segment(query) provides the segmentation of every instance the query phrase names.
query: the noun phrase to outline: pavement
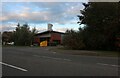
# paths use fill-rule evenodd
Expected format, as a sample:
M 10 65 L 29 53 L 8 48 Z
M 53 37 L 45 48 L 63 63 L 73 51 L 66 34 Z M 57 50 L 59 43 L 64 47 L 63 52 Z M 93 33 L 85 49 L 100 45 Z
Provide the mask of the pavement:
M 2 75 L 5 76 L 118 76 L 118 72 L 120 72 L 120 70 L 118 70 L 120 66 L 118 64 L 118 57 L 106 57 L 90 56 L 74 55 L 70 55 L 57 53 L 53 51 L 49 51 L 47 48 L 41 47 L 3 47 L 2 50 L 2 60 L 0 63 L 2 66 Z

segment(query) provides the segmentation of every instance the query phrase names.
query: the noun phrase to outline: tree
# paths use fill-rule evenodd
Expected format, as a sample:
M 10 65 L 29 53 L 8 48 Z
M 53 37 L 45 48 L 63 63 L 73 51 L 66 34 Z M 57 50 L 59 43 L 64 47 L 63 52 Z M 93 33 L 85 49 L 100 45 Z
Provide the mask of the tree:
M 31 32 L 31 44 L 33 44 L 35 34 L 38 32 L 36 28 L 34 27 Z
M 2 33 L 2 43 L 5 43 L 6 44 L 10 42 L 13 42 L 13 32 L 5 31 Z
M 63 44 L 66 48 L 75 49 L 84 49 L 85 47 L 85 46 L 82 40 L 83 40 L 81 34 L 80 34 L 77 32 L 73 30 L 67 30 L 63 39 Z
M 15 45 L 26 46 L 33 44 L 32 43 L 33 37 L 36 32 L 36 31 L 35 27 L 31 32 L 30 29 L 27 23 L 25 24 L 22 25 L 24 26 L 20 26 L 19 22 L 16 28 L 16 31 L 14 33 L 14 41 Z
M 87 4 L 83 4 L 85 7 L 85 9 L 80 11 L 82 15 L 78 15 L 80 21 L 77 22 L 80 24 L 84 24 L 87 26 L 81 31 L 83 31 L 84 37 L 84 42 L 86 46 L 87 49 L 102 49 L 111 50 L 116 48 L 115 45 L 116 40 L 116 36 L 120 35 L 119 32 L 120 34 L 120 27 L 119 25 L 120 21 L 119 14 L 120 8 L 120 4 L 116 2 L 106 3 L 108 2 L 99 2 L 101 3 L 95 2 L 90 2 Z

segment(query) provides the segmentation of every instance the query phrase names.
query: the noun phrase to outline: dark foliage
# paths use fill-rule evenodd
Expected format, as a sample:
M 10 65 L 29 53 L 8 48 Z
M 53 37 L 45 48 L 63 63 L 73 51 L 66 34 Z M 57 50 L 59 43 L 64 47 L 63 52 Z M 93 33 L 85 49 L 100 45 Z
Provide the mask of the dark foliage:
M 118 48 L 120 48 L 120 47 L 117 46 L 119 45 L 115 45 L 117 44 L 115 43 L 120 44 L 118 40 L 116 39 L 120 38 L 120 3 L 116 2 L 110 2 L 112 3 L 106 2 L 90 2 L 87 4 L 83 3 L 83 5 L 86 7 L 82 10 L 80 10 L 80 11 L 82 15 L 78 15 L 79 21 L 77 23 L 81 25 L 82 24 L 86 25 L 85 26 L 84 28 L 79 28 L 79 30 L 78 32 L 74 32 L 72 31 L 66 32 L 66 36 L 64 40 L 67 42 L 65 42 L 66 46 L 71 47 L 73 47 L 77 49 L 83 49 L 83 47 L 78 47 L 84 45 L 85 50 L 86 49 L 99 50 L 116 50 Z M 79 36 L 78 34 L 79 32 Z

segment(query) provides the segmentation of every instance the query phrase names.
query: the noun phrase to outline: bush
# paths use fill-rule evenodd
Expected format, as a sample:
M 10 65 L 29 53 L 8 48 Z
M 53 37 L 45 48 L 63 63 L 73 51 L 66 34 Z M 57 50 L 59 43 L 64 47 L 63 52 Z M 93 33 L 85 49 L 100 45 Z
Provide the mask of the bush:
M 82 35 L 81 37 L 80 33 L 76 32 L 73 30 L 67 30 L 65 35 L 63 39 L 63 45 L 68 48 L 73 49 L 84 49 L 85 48 L 85 44 L 83 42 Z

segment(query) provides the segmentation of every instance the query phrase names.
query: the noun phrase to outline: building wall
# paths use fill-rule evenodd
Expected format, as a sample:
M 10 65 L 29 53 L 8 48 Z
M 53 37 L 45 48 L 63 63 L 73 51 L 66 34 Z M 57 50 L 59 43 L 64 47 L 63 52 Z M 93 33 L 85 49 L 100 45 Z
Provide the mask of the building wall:
M 39 36 L 40 38 L 45 37 L 51 37 L 51 34 L 49 33 L 47 34 L 43 34 Z
M 52 33 L 51 36 L 50 42 L 53 42 L 55 40 L 59 40 L 61 44 L 61 34 L 57 33 Z
M 37 36 L 35 36 L 34 39 L 34 44 L 38 44 L 38 46 L 40 42 L 40 38 Z
M 40 35 L 34 37 L 34 42 L 38 42 L 39 43 L 40 42 L 40 38 L 46 38 L 51 37 L 51 34 L 49 32 L 48 34 L 44 34 Z
M 46 40 L 48 41 L 48 45 L 49 43 L 50 45 L 55 43 L 60 44 L 62 44 L 62 34 L 58 33 L 46 33 L 48 34 L 44 34 L 36 36 L 34 42 L 39 44 L 41 41 Z

